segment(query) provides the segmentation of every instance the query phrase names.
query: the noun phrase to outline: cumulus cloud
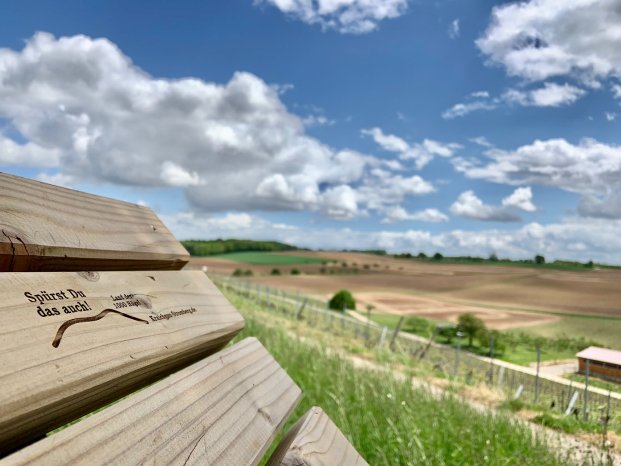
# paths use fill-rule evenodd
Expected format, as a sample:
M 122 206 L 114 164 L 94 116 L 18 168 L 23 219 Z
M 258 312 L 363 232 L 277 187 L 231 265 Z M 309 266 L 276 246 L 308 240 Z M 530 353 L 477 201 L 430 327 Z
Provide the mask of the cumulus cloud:
M 484 203 L 480 198 L 479 199 L 471 189 L 462 193 L 455 202 L 451 205 L 450 210 L 453 214 L 461 216 L 470 219 L 486 221 L 511 222 L 521 221 L 520 217 L 511 212 L 505 208 L 492 206 Z
M 613 192 L 618 188 L 621 177 L 621 146 L 604 144 L 593 139 L 583 139 L 577 144 L 573 144 L 563 139 L 550 139 L 548 140 L 538 140 L 513 150 L 492 149 L 484 152 L 490 162 L 481 164 L 472 160 L 458 159 L 454 161 L 456 169 L 471 178 L 483 179 L 499 183 L 516 185 L 535 184 L 557 187 L 572 192 L 602 194 Z
M 419 221 L 435 223 L 445 222 L 449 220 L 449 217 L 435 208 L 429 208 L 415 212 L 410 213 L 400 206 L 397 206 L 386 211 L 385 216 L 380 223 L 389 224 L 404 221 Z
M 454 143 L 444 143 L 433 140 L 426 139 L 419 143 L 410 144 L 400 137 L 393 135 L 384 133 L 381 128 L 375 127 L 370 129 L 364 129 L 361 131 L 363 135 L 370 136 L 383 149 L 389 152 L 397 153 L 401 160 L 413 160 L 417 169 L 421 169 L 431 161 L 435 156 L 448 157 L 452 157 L 457 150 L 461 148 L 461 145 Z
M 504 66 L 510 76 L 518 76 L 530 81 L 537 81 L 559 76 L 570 76 L 594 87 L 599 86 L 599 81 L 613 75 L 621 75 L 621 51 L 618 46 L 621 11 L 618 0 L 583 0 L 569 1 L 547 0 L 531 0 L 500 5 L 493 9 L 491 22 L 484 34 L 476 42 L 481 51 L 488 56 L 491 62 Z
M 554 187 L 583 195 L 577 210 L 579 214 L 586 217 L 621 218 L 620 202 L 621 196 L 621 188 L 618 183 L 621 178 L 621 146 L 602 143 L 592 139 L 583 139 L 577 144 L 573 144 L 563 139 L 552 139 L 544 141 L 537 140 L 530 144 L 519 147 L 514 150 L 491 149 L 485 152 L 488 162 L 482 163 L 477 160 L 458 158 L 452 160 L 456 169 L 471 178 L 482 179 L 503 184 L 518 185 L 536 184 Z M 525 190 L 519 196 L 526 196 Z
M 0 117 L 7 121 L 12 131 L 0 132 L 0 163 L 54 169 L 78 181 L 90 180 L 133 186 L 174 186 L 184 190 L 192 207 L 206 211 L 249 210 L 309 210 L 340 218 L 352 218 L 374 208 L 366 204 L 380 195 L 372 192 L 374 187 L 384 194 L 386 181 L 373 175 L 372 169 L 382 164 L 389 170 L 401 168 L 398 159 L 379 159 L 350 150 L 336 150 L 305 134 L 305 120 L 288 111 L 280 99 L 276 89 L 251 73 L 237 72 L 227 83 L 218 84 L 191 78 L 173 80 L 153 78 L 137 67 L 111 41 L 80 36 L 56 38 L 49 34 L 39 33 L 28 40 L 22 52 L 0 48 Z M 399 195 L 392 196 L 400 203 L 405 195 L 426 191 L 428 183 L 421 179 L 407 177 L 397 180 Z M 428 153 L 442 155 L 448 149 L 429 140 L 422 145 Z M 315 118 L 317 124 L 331 123 Z
M 540 87 L 528 90 L 509 89 L 497 97 L 491 97 L 487 91 L 471 93 L 469 97 L 476 99 L 460 103 L 458 103 L 441 114 L 444 119 L 451 119 L 464 116 L 475 111 L 486 110 L 493 110 L 505 104 L 533 107 L 558 107 L 572 104 L 587 93 L 578 87 L 566 83 L 562 85 L 556 83 L 546 82 Z
M 516 189 L 512 194 L 502 200 L 502 205 L 506 207 L 514 207 L 518 208 L 527 212 L 533 212 L 537 210 L 536 206 L 532 203 L 532 192 L 531 187 L 522 187 Z
M 324 30 L 331 29 L 344 33 L 363 34 L 376 30 L 380 21 L 399 17 L 406 13 L 408 6 L 409 0 L 254 0 L 255 5 L 269 4 L 277 8 L 287 15 L 309 24 L 319 24 Z

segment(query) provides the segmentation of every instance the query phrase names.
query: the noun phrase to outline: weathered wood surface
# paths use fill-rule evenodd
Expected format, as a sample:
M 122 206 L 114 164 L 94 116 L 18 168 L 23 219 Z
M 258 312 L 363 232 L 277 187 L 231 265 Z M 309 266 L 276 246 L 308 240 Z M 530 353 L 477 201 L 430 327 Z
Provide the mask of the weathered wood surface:
M 223 347 L 244 325 L 243 318 L 201 271 L 195 271 L 122 272 L 0 273 L 0 323 L 0 452 L 15 448 L 21 440 L 29 440 L 187 365 Z
M 248 338 L 237 344 L 190 366 L 100 412 L 5 459 L 1 465 L 48 465 L 81 464 L 86 465 L 111 464 L 121 465 L 148 464 L 158 465 L 173 464 L 190 464 L 234 466 L 256 465 L 298 402 L 302 392 L 256 339 Z
M 14 176 L 0 173 L 0 271 L 123 270 L 180 270 L 189 260 L 188 253 L 158 218 L 150 208 L 88 194 Z
M 268 466 L 368 466 L 367 462 L 363 459 L 322 409 L 318 407 L 313 407 L 289 430 L 269 460 Z

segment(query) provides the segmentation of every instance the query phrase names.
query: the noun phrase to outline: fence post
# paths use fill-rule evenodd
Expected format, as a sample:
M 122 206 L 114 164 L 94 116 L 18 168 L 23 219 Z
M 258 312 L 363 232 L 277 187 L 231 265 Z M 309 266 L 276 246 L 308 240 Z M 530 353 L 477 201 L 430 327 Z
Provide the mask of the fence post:
M 383 347 L 388 328 L 385 326 L 384 326 L 382 330 L 382 331 L 378 346 L 381 348 L 382 347 Z
M 589 384 L 590 366 L 590 359 L 585 360 L 586 365 L 585 378 L 584 400 L 583 413 L 583 419 L 587 422 L 589 414 L 588 403 Z
M 454 377 L 456 378 L 458 373 L 459 367 L 460 358 L 461 344 L 461 338 L 460 333 L 462 332 L 457 332 L 457 343 L 455 355 L 454 373 Z
M 536 369 L 535 388 L 534 401 L 535 405 L 538 401 L 539 393 L 539 382 L 540 372 L 541 354 L 541 350 L 540 345 L 537 345 L 536 349 L 537 353 L 537 364 Z
M 391 338 L 390 345 L 389 343 L 389 348 L 391 351 L 395 351 L 395 345 L 396 339 L 400 331 L 400 330 L 405 318 L 404 316 L 401 316 L 395 329 Z
M 494 357 L 494 336 L 490 334 L 490 359 L 489 380 L 489 385 L 492 386 L 493 384 L 493 375 L 494 365 L 493 361 Z
M 299 308 L 296 314 L 296 320 L 300 320 L 302 316 L 302 313 L 307 303 L 307 300 L 305 299 Z

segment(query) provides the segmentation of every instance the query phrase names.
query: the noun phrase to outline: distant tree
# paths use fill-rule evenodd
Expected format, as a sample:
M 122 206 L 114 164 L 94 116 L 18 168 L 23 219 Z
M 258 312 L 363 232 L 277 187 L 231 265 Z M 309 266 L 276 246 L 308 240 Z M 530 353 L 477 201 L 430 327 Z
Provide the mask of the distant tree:
M 472 347 L 473 340 L 477 334 L 479 332 L 487 328 L 486 327 L 483 321 L 471 313 L 463 313 L 458 318 L 458 327 L 459 331 L 463 332 L 468 338 L 468 346 Z
M 450 345 L 452 343 L 452 339 L 455 337 L 457 328 L 454 324 L 440 324 L 436 326 L 436 334 L 441 337 L 445 338 L 447 343 Z
M 486 327 L 479 329 L 476 335 L 477 340 L 481 348 L 487 348 L 487 354 L 489 357 L 496 356 L 503 353 L 506 348 L 506 342 L 504 336 L 497 330 L 488 330 Z M 492 352 L 492 338 L 493 340 L 493 355 Z
M 489 257 L 489 261 L 496 262 L 499 260 L 497 255 L 495 254 L 497 253 L 491 253 Z
M 422 259 L 426 259 L 427 257 L 427 255 L 425 253 L 421 252 L 417 255 L 417 258 Z
M 253 274 L 252 270 L 245 270 L 244 272 L 243 270 L 243 275 L 246 276 L 253 276 Z
M 333 295 L 328 304 L 330 309 L 338 311 L 342 311 L 345 309 L 350 309 L 355 310 L 356 306 L 355 300 L 351 293 L 347 290 L 341 290 Z
M 281 275 L 281 273 L 280 269 L 276 268 L 275 268 L 271 270 L 271 275 Z
M 241 269 L 235 269 L 232 275 L 233 276 L 235 277 L 244 276 L 244 271 Z
M 290 273 L 292 274 L 290 275 L 300 275 L 301 273 L 299 269 L 295 268 L 293 268 Z
M 542 255 L 536 255 L 535 258 L 535 263 L 539 265 L 545 264 L 545 257 Z
M 433 259 L 438 261 L 443 259 L 443 255 L 441 253 L 437 252 L 433 255 Z
M 585 264 L 585 267 L 590 268 L 594 268 L 594 263 L 591 259 L 589 262 Z

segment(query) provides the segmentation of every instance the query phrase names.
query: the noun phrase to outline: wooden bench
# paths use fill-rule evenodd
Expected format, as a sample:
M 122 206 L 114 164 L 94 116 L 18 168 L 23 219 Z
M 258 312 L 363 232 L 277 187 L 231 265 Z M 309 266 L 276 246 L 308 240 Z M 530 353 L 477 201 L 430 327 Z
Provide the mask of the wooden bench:
M 0 362 L 0 465 L 120 464 L 168 464 L 257 465 L 299 402 L 302 392 L 257 339 L 247 338 L 231 346 L 227 344 L 244 326 L 243 318 L 201 271 L 181 270 L 190 260 L 186 251 L 149 208 L 0 174 Z M 290 430 L 269 460 L 270 465 L 362 465 L 366 464 L 330 419 L 318 408 L 313 408 Z M 55 433 L 49 432 L 77 421 Z

